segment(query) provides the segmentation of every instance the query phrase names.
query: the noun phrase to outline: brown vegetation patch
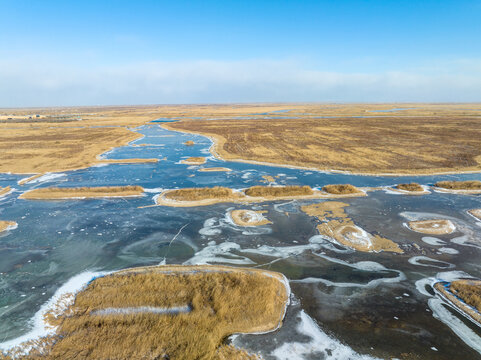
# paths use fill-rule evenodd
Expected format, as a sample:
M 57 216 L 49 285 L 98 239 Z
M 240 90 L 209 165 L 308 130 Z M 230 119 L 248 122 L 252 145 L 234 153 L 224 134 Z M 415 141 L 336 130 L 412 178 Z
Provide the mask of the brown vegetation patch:
M 92 198 L 115 197 L 120 197 L 141 196 L 145 190 L 140 186 L 113 186 L 109 187 L 89 187 L 67 188 L 52 187 L 33 189 L 22 194 L 19 198 L 34 200 L 47 200 L 77 198 Z
M 480 190 L 481 192 L 481 181 L 477 180 L 474 180 L 470 181 L 440 181 L 435 184 L 435 186 L 440 188 L 452 190 Z
M 434 284 L 435 289 L 439 291 L 443 295 L 463 312 L 468 314 L 471 318 L 475 320 L 481 325 L 481 280 L 462 279 L 453 281 L 451 283 L 441 282 Z
M 185 142 L 184 141 L 184 145 L 188 146 L 192 146 L 195 145 L 194 141 L 190 140 L 189 140 Z
M 0 220 L 0 233 L 9 229 L 10 228 L 17 226 L 17 223 L 12 221 L 4 221 Z
M 353 194 L 361 192 L 361 190 L 354 186 L 350 184 L 330 184 L 332 185 L 327 185 L 323 186 L 322 190 L 328 193 L 333 194 Z
M 189 157 L 189 158 L 179 161 L 183 164 L 192 165 L 201 165 L 205 163 L 206 162 L 206 158 L 204 157 Z
M 232 189 L 224 187 L 218 187 L 207 188 L 188 188 L 172 190 L 169 191 L 163 196 L 167 199 L 178 201 L 196 201 L 210 199 L 220 199 L 224 198 L 229 199 L 234 196 Z
M 247 196 L 254 197 L 277 197 L 294 196 L 298 196 L 313 195 L 314 191 L 308 186 L 254 186 L 245 190 L 244 192 Z
M 230 216 L 235 224 L 241 226 L 258 226 L 267 224 L 272 223 L 263 216 L 266 211 L 241 210 L 234 210 L 230 212 Z
M 408 225 L 410 229 L 416 232 L 427 234 L 437 235 L 452 234 L 456 229 L 455 225 L 449 220 L 445 219 L 434 219 L 432 220 L 410 221 Z
M 420 184 L 416 183 L 407 183 L 405 184 L 398 184 L 396 187 L 396 189 L 412 192 L 424 192 L 424 189 Z
M 344 245 L 359 251 L 368 252 L 373 252 L 386 251 L 399 253 L 403 252 L 396 243 L 379 235 L 373 235 L 367 232 L 355 224 L 347 215 L 343 209 L 350 204 L 339 202 L 333 202 L 329 201 L 310 205 L 302 206 L 301 210 L 310 216 L 315 217 L 322 222 L 317 227 L 319 234 L 331 238 Z
M 282 321 L 288 296 L 282 275 L 270 271 L 213 266 L 167 266 L 126 270 L 96 279 L 77 295 L 73 306 L 59 319 L 58 340 L 51 349 L 47 357 L 67 359 L 79 358 L 86 359 L 185 359 L 235 359 L 246 353 L 231 347 L 223 347 L 223 340 L 231 334 L 270 331 L 278 327 Z M 143 313 L 98 315 L 97 311 L 108 308 L 149 307 L 168 308 L 189 305 L 192 311 L 175 315 Z
M 6 194 L 11 191 L 11 187 L 9 186 L 5 187 L 0 187 L 0 196 L 2 196 Z

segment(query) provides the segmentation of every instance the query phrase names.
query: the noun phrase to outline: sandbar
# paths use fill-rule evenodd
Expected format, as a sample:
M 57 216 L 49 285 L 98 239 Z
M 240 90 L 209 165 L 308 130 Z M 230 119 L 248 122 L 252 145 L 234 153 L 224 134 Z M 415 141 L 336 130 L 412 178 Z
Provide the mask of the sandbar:
M 402 249 L 394 242 L 377 234 L 373 235 L 356 225 L 345 213 L 344 208 L 350 205 L 346 203 L 333 201 L 319 203 L 303 206 L 300 209 L 310 216 L 315 217 L 322 222 L 317 227 L 319 234 L 336 241 L 341 244 L 359 251 L 366 252 L 376 252 L 385 251 L 399 253 L 403 253 Z
M 235 224 L 241 226 L 259 226 L 272 223 L 262 215 L 267 211 L 257 211 L 241 209 L 242 210 L 232 210 L 229 214 L 230 217 Z
M 273 331 L 281 326 L 289 299 L 290 292 L 288 282 L 282 274 L 266 270 L 220 266 L 191 266 L 171 265 L 128 269 L 97 278 L 90 282 L 87 287 L 76 295 L 75 301 L 67 311 L 57 316 L 48 316 L 46 320 L 58 326 L 53 344 L 43 351 L 51 358 L 114 359 L 151 358 L 166 359 L 235 359 L 247 354 L 243 351 L 224 344 L 225 337 L 237 333 L 257 333 Z
M 427 234 L 436 235 L 442 235 L 449 234 L 453 233 L 456 229 L 456 227 L 450 220 L 446 219 L 429 219 L 431 220 L 410 221 L 407 226 L 412 230 L 416 232 Z
M 184 145 L 188 146 L 192 146 L 195 145 L 194 141 L 190 140 L 187 141 L 186 142 L 185 140 Z
M 128 197 L 142 196 L 145 190 L 140 186 L 111 186 L 109 187 L 87 187 L 67 188 L 51 187 L 35 189 L 25 192 L 18 197 L 22 199 L 35 200 L 79 199 L 96 198 L 105 198 Z

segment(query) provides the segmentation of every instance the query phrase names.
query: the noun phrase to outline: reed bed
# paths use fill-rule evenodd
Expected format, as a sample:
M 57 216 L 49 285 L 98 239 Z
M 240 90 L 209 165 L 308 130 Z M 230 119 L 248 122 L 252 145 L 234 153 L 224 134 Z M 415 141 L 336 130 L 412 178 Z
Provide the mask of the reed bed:
M 339 195 L 350 194 L 360 193 L 361 191 L 360 189 L 350 184 L 329 184 L 331 185 L 327 185 L 323 186 L 322 190 L 328 193 L 333 194 Z
M 209 199 L 224 198 L 230 198 L 234 197 L 234 193 L 232 189 L 224 187 L 217 186 L 210 188 L 209 187 L 203 188 L 189 188 L 172 190 L 166 193 L 164 196 L 167 199 L 179 201 L 196 201 Z
M 140 186 L 112 186 L 110 187 L 85 187 L 65 188 L 55 187 L 41 188 L 28 191 L 22 194 L 19 198 L 26 199 L 56 199 L 79 198 L 115 197 L 141 196 L 145 190 Z
M 481 190 L 481 181 L 477 180 L 473 180 L 469 181 L 440 181 L 435 183 L 435 186 L 438 187 L 446 189 L 455 190 Z
M 274 197 L 297 196 L 305 196 L 314 194 L 313 190 L 308 186 L 277 186 L 273 187 L 267 186 L 254 186 L 249 188 L 244 191 L 245 195 L 252 197 Z
M 58 338 L 46 358 L 61 359 L 204 359 L 246 359 L 247 352 L 223 345 L 224 339 L 230 334 L 242 332 L 257 332 L 273 330 L 281 323 L 288 298 L 288 293 L 280 274 L 261 270 L 211 266 L 195 267 L 173 266 L 166 268 L 162 267 L 134 269 L 95 279 L 86 289 L 77 295 L 74 305 L 59 319 Z M 95 315 L 96 311 L 107 308 L 151 306 L 162 307 L 183 306 L 188 304 L 192 312 L 173 315 L 163 315 L 147 313 L 104 315 Z
M 477 309 L 477 311 L 481 313 L 481 281 L 469 280 L 457 280 L 450 283 L 450 289 L 455 295 L 459 297 L 465 302 L 469 305 Z

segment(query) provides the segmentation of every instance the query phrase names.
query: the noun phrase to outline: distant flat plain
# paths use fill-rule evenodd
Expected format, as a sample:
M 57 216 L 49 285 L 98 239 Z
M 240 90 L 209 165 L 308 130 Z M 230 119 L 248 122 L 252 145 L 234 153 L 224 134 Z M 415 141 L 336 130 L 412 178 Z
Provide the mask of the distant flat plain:
M 176 119 L 181 121 L 161 124 L 169 129 L 206 135 L 215 140 L 214 155 L 230 160 L 267 163 L 324 170 L 335 170 L 365 174 L 431 174 L 481 171 L 481 104 L 295 104 L 170 105 L 20 109 L 0 109 L 0 172 L 25 173 L 39 173 L 71 170 L 91 166 L 99 162 L 98 155 L 114 147 L 121 146 L 142 136 L 130 130 L 158 118 Z

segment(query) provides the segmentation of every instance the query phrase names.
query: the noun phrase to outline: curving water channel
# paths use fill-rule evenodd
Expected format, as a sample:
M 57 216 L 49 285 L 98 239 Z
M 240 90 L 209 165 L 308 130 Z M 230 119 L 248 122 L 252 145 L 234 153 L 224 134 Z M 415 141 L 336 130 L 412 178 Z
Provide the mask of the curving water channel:
M 375 358 L 472 359 L 481 358 L 481 329 L 458 313 L 433 293 L 431 286 L 434 279 L 470 276 L 481 278 L 481 223 L 465 211 L 481 207 L 481 197 L 432 192 L 422 196 L 399 195 L 380 190 L 361 198 L 342 199 L 350 205 L 345 210 L 355 223 L 370 233 L 379 234 L 401 245 L 404 254 L 356 252 L 318 235 L 316 230 L 317 220 L 300 211 L 300 207 L 317 201 L 284 201 L 255 204 L 220 204 L 195 208 L 143 207 L 154 203 L 153 197 L 163 189 L 220 185 L 235 188 L 266 184 L 263 176 L 272 176 L 279 185 L 308 185 L 318 187 L 331 183 L 350 183 L 357 186 L 386 186 L 413 181 L 426 185 L 442 180 L 481 179 L 481 174 L 432 176 L 388 177 L 360 176 L 222 161 L 210 156 L 211 141 L 207 137 L 164 130 L 159 124 L 153 123 L 136 129 L 145 137 L 102 155 L 108 159 L 141 158 L 159 158 L 159 163 L 112 164 L 44 176 L 22 186 L 16 183 L 26 176 L 0 174 L 0 186 L 11 186 L 15 190 L 0 199 L 0 219 L 18 222 L 18 228 L 0 234 L 0 344 L 32 331 L 34 314 L 70 279 L 85 272 L 106 272 L 134 266 L 161 264 L 225 264 L 263 268 L 282 272 L 290 281 L 292 297 L 283 326 L 275 332 L 255 335 L 237 335 L 230 338 L 235 345 L 260 354 L 266 359 L 364 359 Z M 35 188 L 51 186 L 68 187 L 109 185 L 141 185 L 147 190 L 146 195 L 139 198 L 57 201 L 33 201 L 17 199 L 22 192 Z M 410 231 L 404 224 L 410 219 L 429 219 L 434 217 L 452 220 L 457 230 L 454 234 L 432 237 Z M 256 227 L 242 227 L 235 225 L 226 214 L 233 209 L 266 210 L 265 216 L 273 223 Z M 206 164 L 199 166 L 184 165 L 179 161 L 191 156 L 208 156 Z M 232 172 L 199 172 L 200 167 L 228 167 Z M 195 146 L 182 145 L 186 140 L 194 140 Z

